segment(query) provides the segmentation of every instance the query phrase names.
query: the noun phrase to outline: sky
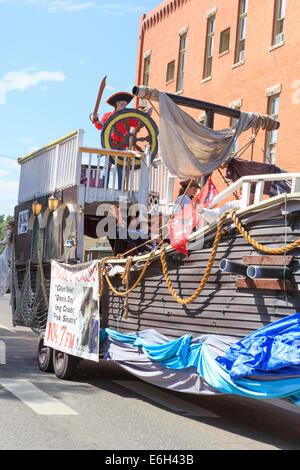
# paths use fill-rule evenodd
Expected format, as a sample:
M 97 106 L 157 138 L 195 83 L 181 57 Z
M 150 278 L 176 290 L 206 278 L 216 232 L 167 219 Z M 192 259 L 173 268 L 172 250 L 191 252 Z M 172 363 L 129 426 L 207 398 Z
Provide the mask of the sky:
M 160 0 L 0 0 L 0 211 L 0 215 L 13 215 L 18 196 L 19 166 L 16 160 L 51 142 L 77 129 L 85 130 L 84 145 L 91 147 L 100 147 L 100 134 L 90 122 L 89 117 L 94 108 L 100 84 L 104 76 L 107 75 L 106 85 L 100 105 L 99 115 L 112 110 L 105 102 L 108 97 L 118 91 L 131 91 L 135 83 L 139 23 L 141 15 L 150 11 L 159 4 Z

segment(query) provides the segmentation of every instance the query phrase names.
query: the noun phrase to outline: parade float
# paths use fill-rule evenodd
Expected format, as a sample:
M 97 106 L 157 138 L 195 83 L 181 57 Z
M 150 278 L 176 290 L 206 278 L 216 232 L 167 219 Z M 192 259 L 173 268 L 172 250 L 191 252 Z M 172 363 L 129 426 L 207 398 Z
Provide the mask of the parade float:
M 16 227 L 11 299 L 13 323 L 30 327 L 39 334 L 37 358 L 40 369 L 66 379 L 72 377 L 79 360 L 112 360 L 136 376 L 155 385 L 182 392 L 211 394 L 228 393 L 257 398 L 290 397 L 296 404 L 300 392 L 299 315 L 300 174 L 285 172 L 273 165 L 265 165 L 239 158 L 231 152 L 240 133 L 252 128 L 255 136 L 261 129 L 277 131 L 279 123 L 264 115 L 249 113 L 178 95 L 172 95 L 144 87 L 134 87 L 133 94 L 157 107 L 159 115 L 159 131 L 149 112 L 128 108 L 112 113 L 101 130 L 101 148 L 85 148 L 81 129 L 19 160 L 21 169 L 18 205 L 15 210 Z M 170 240 L 170 229 L 177 219 L 172 216 L 174 177 L 201 181 L 203 188 L 215 170 L 226 164 L 231 184 L 206 204 L 207 211 L 216 211 L 217 216 L 208 224 L 202 212 L 190 231 L 183 250 L 176 249 L 176 240 Z M 160 224 L 159 237 L 140 240 L 132 246 L 126 237 L 107 233 L 107 253 L 103 258 L 86 261 L 86 239 L 99 237 L 99 224 L 109 223 L 107 204 L 119 207 L 125 204 L 127 212 L 135 204 L 146 207 L 146 214 L 171 221 Z M 212 130 L 214 113 L 239 119 L 236 129 Z M 207 113 L 207 126 L 196 122 L 181 107 L 203 110 Z M 221 210 L 229 200 L 236 201 L 229 210 Z M 111 167 L 110 178 L 105 171 L 109 163 Z M 98 100 L 93 116 L 97 113 Z

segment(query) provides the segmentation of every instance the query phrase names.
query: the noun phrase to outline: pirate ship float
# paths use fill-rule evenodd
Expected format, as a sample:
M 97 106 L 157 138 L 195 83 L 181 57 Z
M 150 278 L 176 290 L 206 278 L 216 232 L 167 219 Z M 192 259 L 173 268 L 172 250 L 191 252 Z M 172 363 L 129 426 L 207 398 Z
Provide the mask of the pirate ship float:
M 269 168 L 269 173 L 258 173 L 249 163 L 246 173 L 213 199 L 209 208 L 219 207 L 236 193 L 240 195 L 239 208 L 223 214 L 215 223 L 208 224 L 189 236 L 189 257 L 182 255 L 171 246 L 163 243 L 149 253 L 133 256 L 131 251 L 117 257 L 116 251 L 99 262 L 100 334 L 100 350 L 104 357 L 115 361 L 139 377 L 157 385 L 191 393 L 235 393 L 259 398 L 289 396 L 296 402 L 300 384 L 298 349 L 294 341 L 298 336 L 299 286 L 300 204 L 300 174 L 282 172 Z M 125 200 L 129 206 L 137 202 L 151 206 L 150 200 L 158 197 L 154 181 L 163 180 L 163 200 L 157 201 L 160 212 L 170 213 L 173 175 L 188 177 L 211 173 L 225 161 L 239 132 L 251 127 L 277 129 L 279 124 L 264 116 L 245 113 L 217 105 L 136 86 L 132 92 L 141 98 L 159 101 L 161 160 L 156 162 L 157 133 L 150 117 L 133 109 L 121 111 L 110 118 L 102 132 L 106 148 L 96 149 L 82 146 L 83 131 L 78 131 L 20 160 L 21 170 L 19 202 L 15 212 L 16 221 L 27 216 L 28 224 L 16 233 L 12 294 L 13 320 L 15 325 L 24 324 L 42 332 L 46 327 L 50 285 L 50 259 L 55 258 L 70 264 L 71 259 L 84 262 L 84 234 L 92 235 L 101 217 L 98 205 L 103 202 L 118 203 Z M 140 141 L 147 145 L 142 151 L 115 149 L 109 137 L 119 122 L 125 119 L 125 129 L 132 117 L 139 118 L 144 133 Z M 38 359 L 41 370 L 50 370 L 54 361 L 54 371 L 62 378 L 71 377 L 78 359 L 63 352 L 58 356 L 40 340 Z M 212 131 L 214 113 L 238 118 L 240 125 L 234 133 Z M 208 126 L 200 126 L 175 105 L 191 107 L 206 111 Z M 104 155 L 116 162 L 112 181 L 102 178 L 103 167 L 100 159 Z M 51 194 L 59 200 L 59 207 L 54 211 L 45 205 Z M 122 189 L 116 189 L 116 167 L 122 165 Z M 38 216 L 31 207 L 37 197 L 43 209 Z M 249 344 L 258 347 L 255 358 L 249 351 Z M 237 167 L 233 159 L 230 167 L 233 174 Z M 287 354 L 284 359 L 279 352 L 281 346 Z M 273 359 L 273 369 L 266 357 Z M 180 160 L 174 161 L 175 150 Z M 189 157 L 184 161 L 183 152 Z

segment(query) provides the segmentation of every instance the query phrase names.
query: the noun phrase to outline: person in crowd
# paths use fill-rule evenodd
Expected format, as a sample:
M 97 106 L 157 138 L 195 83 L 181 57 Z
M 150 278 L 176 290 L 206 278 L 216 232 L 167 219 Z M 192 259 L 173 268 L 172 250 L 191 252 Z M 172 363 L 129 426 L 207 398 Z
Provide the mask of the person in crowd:
M 129 254 L 133 255 L 142 253 L 149 250 L 148 245 L 139 246 L 142 244 L 149 238 L 149 226 L 142 216 L 139 212 L 126 218 L 118 206 L 112 205 L 110 209 L 110 216 L 115 219 L 116 227 L 116 240 L 110 240 L 111 245 L 115 255 L 126 252 L 129 250 L 134 250 Z
M 5 246 L 4 250 L 0 257 L 0 296 L 2 296 L 8 292 L 10 288 L 11 274 L 11 263 L 12 249 L 14 238 L 14 229 L 15 225 L 13 220 L 7 223 L 7 229 L 5 234 L 5 238 L 1 241 L 0 240 L 0 245 Z
M 193 180 L 190 184 L 190 179 L 188 179 L 180 182 L 180 189 L 177 197 L 175 201 L 174 202 L 173 211 L 173 215 L 177 215 L 185 206 L 191 202 L 191 201 L 196 195 L 200 187 L 197 181 Z

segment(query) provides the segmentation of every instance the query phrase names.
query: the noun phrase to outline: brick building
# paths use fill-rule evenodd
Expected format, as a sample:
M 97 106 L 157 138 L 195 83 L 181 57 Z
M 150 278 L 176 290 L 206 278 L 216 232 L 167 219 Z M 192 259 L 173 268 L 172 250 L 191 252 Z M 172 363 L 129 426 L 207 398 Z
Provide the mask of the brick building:
M 299 0 L 164 0 L 154 9 L 141 17 L 139 35 L 136 75 L 136 85 L 144 85 L 166 91 L 247 111 L 273 115 L 281 122 L 279 131 L 271 132 L 260 131 L 255 142 L 242 157 L 262 162 L 274 163 L 286 171 L 297 172 L 300 161 L 300 62 L 299 56 L 300 34 L 298 27 L 300 20 Z M 218 129 L 235 125 L 230 119 L 223 116 L 215 116 L 214 128 Z M 212 178 L 220 191 L 224 188 L 224 182 L 216 170 Z M 203 122 L 205 115 L 200 111 L 184 108 L 188 113 Z M 239 137 L 238 148 L 242 147 L 251 138 L 251 131 Z M 140 99 L 135 105 L 141 105 Z M 153 117 L 158 119 L 154 112 Z

